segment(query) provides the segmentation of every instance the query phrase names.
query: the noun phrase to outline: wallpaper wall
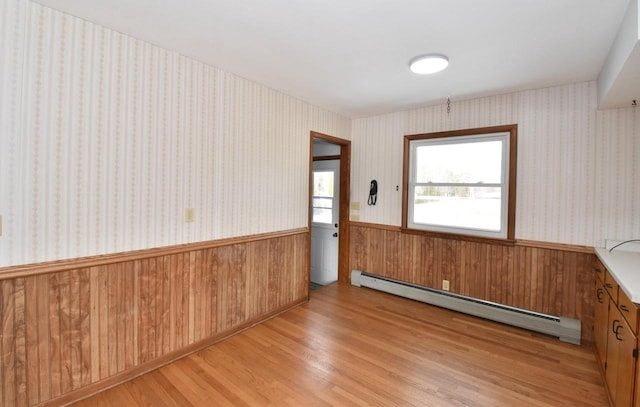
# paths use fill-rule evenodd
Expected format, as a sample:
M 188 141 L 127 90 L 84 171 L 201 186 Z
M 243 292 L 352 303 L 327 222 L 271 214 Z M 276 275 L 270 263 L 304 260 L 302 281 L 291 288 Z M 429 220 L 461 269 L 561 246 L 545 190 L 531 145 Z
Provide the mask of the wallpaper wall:
M 517 123 L 519 127 L 517 238 L 573 244 L 602 246 L 605 238 L 640 238 L 640 109 L 596 110 L 596 84 L 590 82 L 461 101 L 453 100 L 449 114 L 444 104 L 378 116 L 351 120 L 183 56 L 25 0 L 0 0 L 0 215 L 3 219 L 0 240 L 0 267 L 12 265 L 169 245 L 304 227 L 307 222 L 307 175 L 310 130 L 352 140 L 352 201 L 360 202 L 359 221 L 399 226 L 401 215 L 402 147 L 405 134 Z M 365 205 L 371 178 L 379 181 L 379 199 L 375 208 Z M 184 223 L 184 208 L 194 208 L 195 222 Z
M 523 239 L 602 247 L 605 238 L 640 238 L 640 154 L 640 108 L 597 111 L 597 91 L 595 81 L 461 101 L 453 100 L 449 114 L 444 104 L 390 114 L 354 120 L 352 134 L 352 201 L 362 202 L 358 212 L 361 221 L 397 226 L 401 225 L 403 135 L 518 123 L 518 157 L 516 238 Z M 366 206 L 370 179 L 378 179 L 379 190 L 377 206 Z
M 640 238 L 640 108 L 631 108 L 597 111 L 597 135 L 595 143 L 596 158 L 595 163 L 595 188 L 593 201 L 597 222 L 594 226 L 595 238 L 600 236 L 625 239 Z
M 5 266 L 170 245 L 305 227 L 307 222 L 309 130 L 349 139 L 351 122 L 345 118 L 221 70 L 71 16 L 22 0 L 0 0 L 0 214 L 3 220 L 0 241 L 0 266 Z M 194 223 L 184 223 L 184 209 L 194 208 Z

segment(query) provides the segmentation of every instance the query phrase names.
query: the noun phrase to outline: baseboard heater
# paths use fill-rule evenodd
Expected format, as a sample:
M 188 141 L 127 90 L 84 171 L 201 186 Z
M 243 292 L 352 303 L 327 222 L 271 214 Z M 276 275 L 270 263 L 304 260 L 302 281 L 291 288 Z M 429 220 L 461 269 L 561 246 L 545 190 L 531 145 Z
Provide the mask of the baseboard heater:
M 581 333 L 581 321 L 574 319 L 554 316 L 530 311 L 461 295 L 408 283 L 388 278 L 365 273 L 359 270 L 352 270 L 351 281 L 353 286 L 365 287 L 407 298 L 471 315 L 490 320 L 522 328 L 556 337 L 565 342 L 580 345 Z

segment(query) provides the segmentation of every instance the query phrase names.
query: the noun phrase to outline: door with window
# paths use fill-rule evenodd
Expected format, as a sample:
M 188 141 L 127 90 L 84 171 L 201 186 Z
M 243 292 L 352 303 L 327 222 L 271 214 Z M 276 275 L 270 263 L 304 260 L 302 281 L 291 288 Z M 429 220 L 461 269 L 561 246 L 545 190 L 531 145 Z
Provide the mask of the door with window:
M 339 197 L 340 175 L 340 160 L 323 160 L 321 161 L 314 161 L 313 165 L 311 210 L 312 214 L 311 272 L 310 281 L 323 286 L 338 280 L 338 242 Z

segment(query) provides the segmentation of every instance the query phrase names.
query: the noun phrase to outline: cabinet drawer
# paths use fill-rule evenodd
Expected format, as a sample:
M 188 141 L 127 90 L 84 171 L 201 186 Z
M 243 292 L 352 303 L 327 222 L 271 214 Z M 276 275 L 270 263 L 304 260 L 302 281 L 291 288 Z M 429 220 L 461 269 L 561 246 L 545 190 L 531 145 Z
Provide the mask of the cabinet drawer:
M 597 276 L 604 285 L 605 279 L 605 270 L 606 270 L 603 264 L 597 259 L 594 262 L 594 270 Z
M 605 288 L 615 303 L 618 304 L 618 284 L 611 274 L 605 269 L 605 277 L 604 284 Z
M 618 307 L 623 317 L 625 318 L 634 334 L 638 335 L 637 334 L 637 330 L 638 310 L 637 306 L 631 301 L 623 290 L 619 289 L 618 303 Z

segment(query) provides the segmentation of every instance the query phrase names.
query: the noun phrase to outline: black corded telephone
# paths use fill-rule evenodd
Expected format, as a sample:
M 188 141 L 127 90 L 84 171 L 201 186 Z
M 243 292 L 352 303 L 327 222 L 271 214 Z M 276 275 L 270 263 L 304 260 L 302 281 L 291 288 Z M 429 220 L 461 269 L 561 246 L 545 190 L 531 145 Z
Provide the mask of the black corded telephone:
M 376 204 L 377 200 L 377 191 L 378 187 L 377 182 L 376 180 L 372 180 L 370 185 L 370 189 L 368 201 L 368 205 L 372 206 Z

